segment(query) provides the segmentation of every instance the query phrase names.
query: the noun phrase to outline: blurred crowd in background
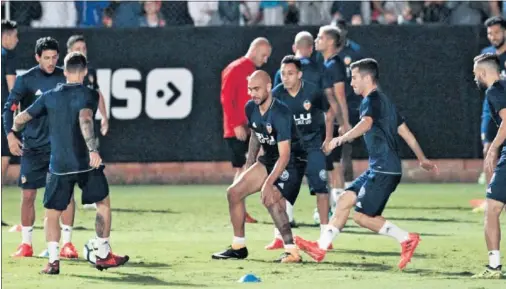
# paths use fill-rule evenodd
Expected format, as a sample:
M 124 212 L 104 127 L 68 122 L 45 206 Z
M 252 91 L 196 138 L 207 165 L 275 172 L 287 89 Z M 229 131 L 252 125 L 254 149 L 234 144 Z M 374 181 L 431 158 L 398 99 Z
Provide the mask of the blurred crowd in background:
M 186 25 L 202 26 L 239 25 L 243 26 L 262 25 L 272 26 L 279 25 L 323 25 L 343 20 L 352 25 L 382 24 L 387 25 L 407 25 L 431 23 L 454 25 L 473 25 L 482 24 L 485 19 L 492 16 L 506 16 L 506 1 L 432 1 L 259 1 L 61 1 L 57 2 L 35 1 L 2 1 L 2 19 L 14 20 L 21 26 L 48 28 L 61 27 L 116 27 L 121 28 L 144 27 L 156 27 Z

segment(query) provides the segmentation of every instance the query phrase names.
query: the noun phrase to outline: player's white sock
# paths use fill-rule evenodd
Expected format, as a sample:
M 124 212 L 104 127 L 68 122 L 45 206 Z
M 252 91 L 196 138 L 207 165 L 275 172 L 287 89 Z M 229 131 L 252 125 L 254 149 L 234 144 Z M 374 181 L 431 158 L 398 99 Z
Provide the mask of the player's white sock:
M 47 243 L 48 247 L 49 258 L 49 262 L 52 263 L 57 260 L 59 260 L 59 244 L 60 243 L 51 241 Z
M 97 256 L 103 259 L 107 257 L 110 251 L 109 238 L 101 238 L 97 237 L 98 249 Z
M 71 242 L 72 234 L 72 226 L 68 226 L 68 225 L 61 224 L 61 225 L 62 245 L 64 246 L 66 244 Z
M 22 234 L 22 243 L 30 245 L 32 244 L 32 240 L 33 226 L 22 226 L 21 232 Z
M 289 222 L 293 222 L 294 221 L 293 210 L 293 206 L 290 202 L 286 201 L 286 212 L 288 216 L 289 220 Z
M 501 265 L 500 256 L 500 251 L 498 250 L 492 250 L 494 251 L 489 251 L 488 256 L 489 254 L 489 266 L 492 268 L 496 268 Z
M 330 198 L 330 202 L 332 213 L 334 213 L 334 211 L 337 205 L 338 200 L 340 196 L 344 191 L 343 189 L 337 188 L 333 188 L 331 189 Z
M 318 244 L 320 249 L 327 250 L 329 246 L 332 242 L 335 237 L 340 233 L 339 229 L 330 224 L 325 227 L 325 228 L 321 234 L 319 241 L 318 239 Z
M 401 243 L 409 239 L 409 233 L 401 229 L 388 221 L 386 221 L 378 233 L 382 235 L 389 236 L 396 239 L 399 243 Z
M 278 239 L 283 240 L 282 236 L 279 230 L 275 227 L 274 230 L 274 238 Z
M 244 237 L 238 237 L 234 236 L 233 239 L 232 244 L 236 245 L 240 245 L 244 246 L 246 241 L 246 238 Z
M 295 244 L 286 244 L 285 243 L 284 248 L 289 250 L 294 249 L 296 248 Z

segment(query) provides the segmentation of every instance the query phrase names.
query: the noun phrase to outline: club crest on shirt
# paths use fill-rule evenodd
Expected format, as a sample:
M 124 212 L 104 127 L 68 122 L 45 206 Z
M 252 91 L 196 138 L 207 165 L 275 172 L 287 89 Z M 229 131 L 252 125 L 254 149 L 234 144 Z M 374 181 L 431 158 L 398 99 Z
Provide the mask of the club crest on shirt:
M 305 100 L 303 104 L 304 108 L 308 111 L 310 110 L 311 106 L 311 102 L 309 100 Z
M 270 134 L 272 133 L 272 127 L 270 123 L 267 123 L 266 125 L 266 129 L 269 135 Z
M 345 56 L 343 61 L 345 61 L 343 62 L 347 65 L 350 65 L 352 60 L 350 56 Z

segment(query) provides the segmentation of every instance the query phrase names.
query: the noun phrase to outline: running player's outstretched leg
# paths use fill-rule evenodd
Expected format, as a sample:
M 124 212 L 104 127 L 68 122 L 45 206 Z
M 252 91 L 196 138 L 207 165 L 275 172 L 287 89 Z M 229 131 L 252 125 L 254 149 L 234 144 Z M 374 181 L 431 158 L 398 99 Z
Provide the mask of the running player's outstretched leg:
M 259 191 L 264 181 L 267 177 L 267 172 L 265 166 L 262 164 L 257 162 L 244 172 L 227 190 L 227 197 L 229 205 L 229 209 L 230 217 L 233 228 L 234 235 L 231 246 L 227 249 L 221 252 L 216 253 L 212 255 L 212 259 L 245 259 L 248 255 L 248 251 L 246 247 L 245 236 L 245 218 L 246 214 L 245 203 L 245 198 L 250 195 Z
M 263 202 L 270 214 L 273 220 L 275 225 L 279 232 L 282 237 L 284 245 L 285 251 L 280 258 L 275 261 L 282 263 L 297 263 L 302 261 L 302 260 L 295 245 L 290 224 L 288 216 L 286 212 L 286 200 L 282 196 L 278 189 L 275 186 L 273 189 L 278 198 L 274 198 L 274 202 L 265 201 L 265 197 L 263 198 Z

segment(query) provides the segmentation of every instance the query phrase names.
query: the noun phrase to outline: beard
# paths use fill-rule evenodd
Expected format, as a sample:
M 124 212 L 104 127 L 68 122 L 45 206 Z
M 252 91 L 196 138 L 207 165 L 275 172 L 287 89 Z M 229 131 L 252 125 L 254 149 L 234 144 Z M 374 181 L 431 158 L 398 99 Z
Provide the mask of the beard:
M 498 49 L 504 45 L 506 41 L 506 39 L 504 36 L 501 42 L 496 45 L 493 46 L 497 49 Z
M 481 91 L 485 91 L 488 87 L 483 83 L 479 80 L 476 79 L 475 82 L 479 90 L 480 89 Z

